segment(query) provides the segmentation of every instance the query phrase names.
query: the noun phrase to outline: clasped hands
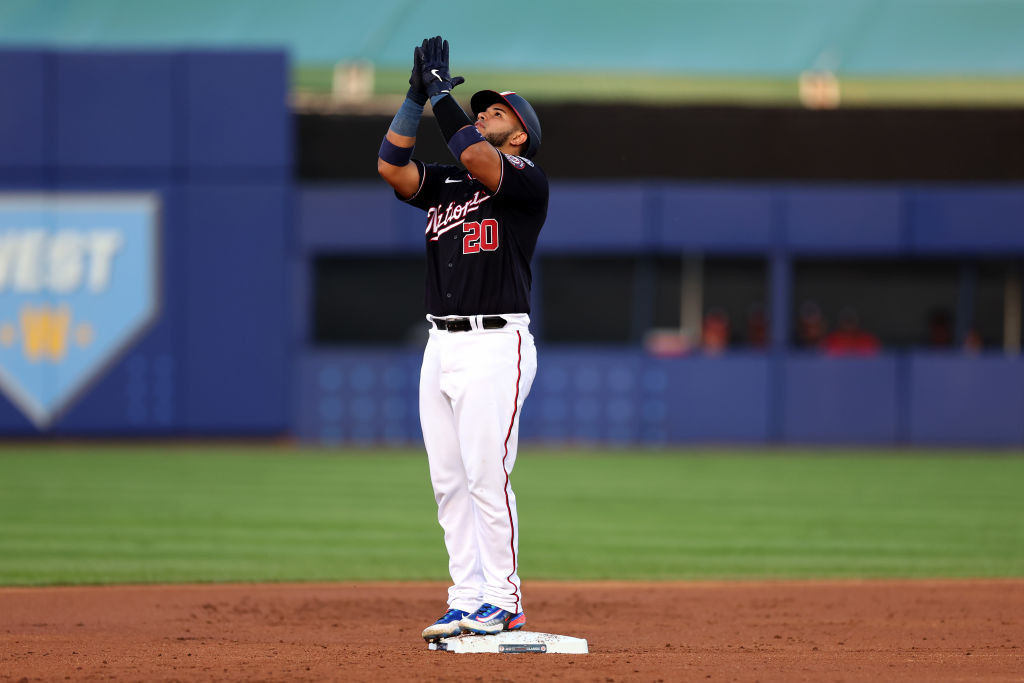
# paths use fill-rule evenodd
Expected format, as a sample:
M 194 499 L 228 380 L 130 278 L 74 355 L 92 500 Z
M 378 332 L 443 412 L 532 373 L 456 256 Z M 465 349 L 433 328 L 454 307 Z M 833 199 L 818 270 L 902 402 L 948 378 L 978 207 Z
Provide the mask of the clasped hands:
M 449 64 L 449 42 L 436 35 L 435 37 L 423 40 L 421 46 L 414 48 L 414 64 L 409 81 L 411 89 L 416 92 L 424 94 L 429 98 L 448 93 L 454 88 L 466 80 L 460 76 L 451 76 Z

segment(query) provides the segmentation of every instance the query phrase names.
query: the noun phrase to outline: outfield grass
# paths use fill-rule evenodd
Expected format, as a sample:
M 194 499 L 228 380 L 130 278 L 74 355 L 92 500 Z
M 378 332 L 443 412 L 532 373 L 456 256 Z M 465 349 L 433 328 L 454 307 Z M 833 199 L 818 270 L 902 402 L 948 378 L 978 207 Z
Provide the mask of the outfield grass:
M 525 448 L 512 478 L 520 504 L 523 579 L 671 579 L 841 577 L 1024 577 L 1024 458 L 1019 453 L 834 451 L 549 451 Z M 424 458 L 418 451 L 307 450 L 261 446 L 88 446 L 0 448 L 0 585 L 127 582 L 446 579 L 446 560 Z

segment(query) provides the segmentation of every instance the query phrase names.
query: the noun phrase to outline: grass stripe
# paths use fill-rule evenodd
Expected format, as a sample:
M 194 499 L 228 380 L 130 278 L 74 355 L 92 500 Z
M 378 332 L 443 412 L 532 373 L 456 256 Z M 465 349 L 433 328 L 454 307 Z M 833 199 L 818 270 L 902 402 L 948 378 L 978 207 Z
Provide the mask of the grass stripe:
M 1024 577 L 1024 501 L 1018 486 L 1024 479 L 1024 459 L 1020 453 L 832 450 L 816 454 L 805 450 L 566 451 L 525 449 L 512 476 L 520 509 L 522 571 L 525 579 L 687 579 L 877 577 Z M 106 446 L 0 447 L 0 584 L 301 580 L 445 579 L 447 563 L 424 456 L 418 451 L 331 450 L 227 446 L 146 444 Z

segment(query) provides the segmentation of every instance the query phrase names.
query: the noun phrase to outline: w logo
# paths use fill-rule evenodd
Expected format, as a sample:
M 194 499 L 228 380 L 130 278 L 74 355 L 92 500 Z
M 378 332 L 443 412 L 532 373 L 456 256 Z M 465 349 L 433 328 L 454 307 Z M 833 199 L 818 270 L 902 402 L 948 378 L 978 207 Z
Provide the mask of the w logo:
M 0 194 L 0 389 L 41 429 L 47 428 L 121 352 L 127 349 L 157 314 L 158 200 L 149 194 Z
M 67 338 L 70 319 L 70 309 L 66 304 L 53 309 L 49 307 L 35 308 L 27 306 L 23 308 L 20 315 L 21 331 L 24 342 L 25 357 L 31 362 L 46 360 L 53 362 L 60 362 L 66 354 Z

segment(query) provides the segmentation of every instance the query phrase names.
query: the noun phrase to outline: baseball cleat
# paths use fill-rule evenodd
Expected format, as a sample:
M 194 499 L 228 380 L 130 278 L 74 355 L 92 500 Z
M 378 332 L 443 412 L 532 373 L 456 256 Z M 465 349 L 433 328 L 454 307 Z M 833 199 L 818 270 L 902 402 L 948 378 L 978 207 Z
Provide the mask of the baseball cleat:
M 461 630 L 483 635 L 497 634 L 502 631 L 509 631 L 521 629 L 526 622 L 525 614 L 521 612 L 516 614 L 490 604 L 485 603 L 474 613 L 463 618 L 459 623 Z
M 460 621 L 470 613 L 461 610 L 453 609 L 449 609 L 446 613 L 433 624 L 425 629 L 422 633 L 422 637 L 426 640 L 430 641 L 458 635 L 461 633 Z

